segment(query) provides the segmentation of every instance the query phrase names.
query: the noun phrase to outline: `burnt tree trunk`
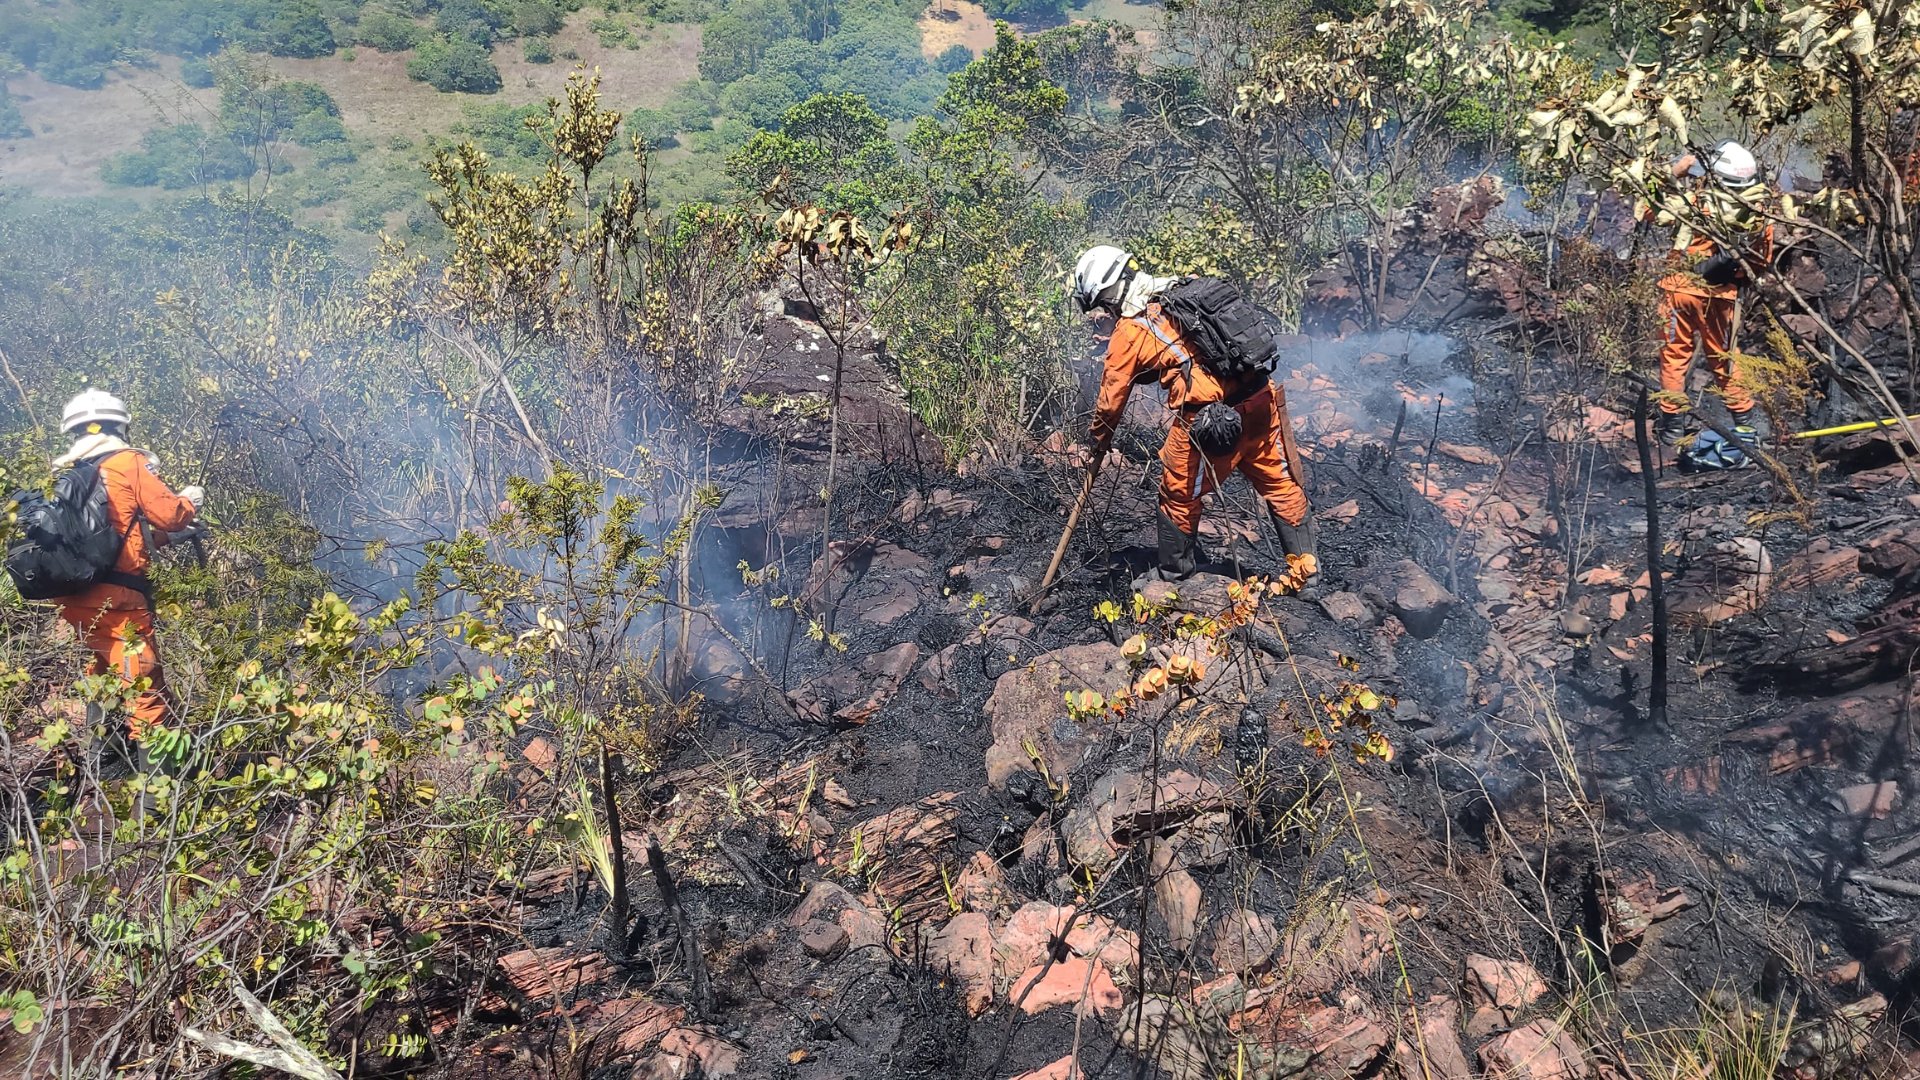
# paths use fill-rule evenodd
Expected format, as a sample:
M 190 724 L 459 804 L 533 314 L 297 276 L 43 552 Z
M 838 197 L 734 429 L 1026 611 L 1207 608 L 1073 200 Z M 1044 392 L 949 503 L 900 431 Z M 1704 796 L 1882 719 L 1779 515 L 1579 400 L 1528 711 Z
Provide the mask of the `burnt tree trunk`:
M 1649 697 L 1648 720 L 1653 726 L 1665 726 L 1667 719 L 1668 695 L 1668 620 L 1662 568 L 1663 556 L 1654 454 L 1649 431 L 1649 394 L 1643 385 L 1637 395 L 1634 411 L 1635 434 L 1642 475 L 1647 527 L 1647 559 L 1652 617 L 1652 666 Z
M 612 755 L 603 744 L 599 753 L 600 778 L 610 844 L 611 894 L 606 927 L 609 951 L 618 960 L 624 961 L 629 958 L 628 930 L 631 919 L 622 826 L 614 789 L 614 763 Z

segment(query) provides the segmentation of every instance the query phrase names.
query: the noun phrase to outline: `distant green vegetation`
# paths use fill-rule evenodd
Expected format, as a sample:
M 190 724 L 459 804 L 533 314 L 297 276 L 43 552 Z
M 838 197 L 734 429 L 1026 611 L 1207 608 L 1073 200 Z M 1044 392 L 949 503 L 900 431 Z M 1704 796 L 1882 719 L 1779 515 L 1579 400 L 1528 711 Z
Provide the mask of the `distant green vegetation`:
M 0 54 L 54 82 L 82 88 L 100 87 L 113 64 L 139 60 L 145 54 L 170 54 L 194 62 L 230 46 L 292 58 L 318 58 L 358 43 L 386 53 L 418 49 L 431 54 L 418 77 L 440 89 L 485 92 L 498 88 L 498 74 L 487 54 L 497 42 L 518 37 L 554 34 L 581 0 L 72 0 L 57 7 L 37 0 L 0 0 Z M 203 66 L 188 71 L 190 85 L 205 85 Z
M 427 83 L 442 92 L 492 93 L 502 88 L 502 78 L 486 47 L 465 36 L 440 35 L 420 43 L 413 58 L 406 63 L 408 77 Z
M 212 131 L 195 122 L 175 124 L 146 133 L 138 150 L 117 155 L 101 171 L 107 182 L 128 186 L 155 186 L 173 190 L 195 188 L 254 175 L 270 157 L 272 144 L 287 141 L 314 149 L 321 162 L 351 161 L 353 156 L 337 104 L 323 88 L 308 82 L 273 80 L 265 71 L 237 54 L 218 58 L 209 69 L 221 87 L 220 108 Z
M 197 124 L 185 123 L 151 130 L 142 137 L 140 150 L 116 156 L 101 171 L 107 182 L 131 186 L 157 186 L 171 190 L 196 188 L 253 175 L 259 167 L 255 157 L 235 140 L 221 133 L 209 133 Z
M 17 105 L 5 88 L 4 84 L 0 84 L 0 138 L 22 138 L 31 136 L 31 130 L 25 121 Z

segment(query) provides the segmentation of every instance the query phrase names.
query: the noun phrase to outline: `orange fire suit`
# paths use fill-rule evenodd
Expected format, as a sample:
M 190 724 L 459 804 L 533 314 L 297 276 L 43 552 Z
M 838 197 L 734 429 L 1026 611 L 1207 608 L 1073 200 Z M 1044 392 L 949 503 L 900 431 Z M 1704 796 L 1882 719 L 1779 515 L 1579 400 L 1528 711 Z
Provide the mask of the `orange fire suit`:
M 144 592 L 123 584 L 102 582 L 77 595 L 57 600 L 59 616 L 74 627 L 93 654 L 88 674 L 114 673 L 130 688 L 144 678 L 149 684 L 135 696 L 129 711 L 128 734 L 136 741 L 152 728 L 165 722 L 169 711 L 149 600 Z M 125 539 L 115 570 L 120 574 L 144 580 L 150 563 L 149 541 L 140 525 L 144 524 L 164 533 L 182 531 L 195 519 L 194 504 L 174 493 L 157 475 L 144 453 L 130 449 L 112 452 L 100 463 L 101 480 L 106 486 L 110 522 Z
M 1280 442 L 1279 419 L 1280 390 L 1273 386 L 1225 386 L 1198 362 L 1184 336 L 1156 304 L 1149 304 L 1140 315 L 1119 319 L 1108 344 L 1101 386 L 1091 427 L 1091 440 L 1104 455 L 1135 385 L 1159 381 L 1176 416 L 1160 450 L 1163 472 L 1159 495 L 1160 508 L 1182 531 L 1192 535 L 1200 523 L 1202 497 L 1234 470 L 1242 472 L 1276 515 L 1291 525 L 1299 525 L 1308 515 L 1308 498 L 1290 470 Z M 1229 453 L 1219 456 L 1204 455 L 1193 445 L 1187 424 L 1203 405 L 1222 401 L 1235 402 L 1243 424 L 1240 441 Z
M 1660 380 L 1663 391 L 1684 397 L 1688 372 L 1697 349 L 1702 351 L 1728 410 L 1744 414 L 1756 404 L 1731 353 L 1737 344 L 1732 339 L 1740 281 L 1718 286 L 1708 284 L 1694 271 L 1678 268 L 1658 283 L 1663 295 L 1661 315 L 1666 325 L 1666 338 L 1660 353 Z M 1748 255 L 1758 265 L 1772 261 L 1774 230 L 1771 223 L 1753 229 L 1753 214 L 1738 198 L 1754 199 L 1753 188 L 1737 197 L 1720 193 L 1692 200 L 1695 207 L 1735 231 L 1752 229 L 1757 239 Z M 1672 253 L 1678 267 L 1695 267 L 1721 250 L 1708 235 L 1688 234 L 1684 247 Z M 1677 399 L 1660 401 L 1660 410 L 1671 415 L 1685 411 L 1685 406 Z

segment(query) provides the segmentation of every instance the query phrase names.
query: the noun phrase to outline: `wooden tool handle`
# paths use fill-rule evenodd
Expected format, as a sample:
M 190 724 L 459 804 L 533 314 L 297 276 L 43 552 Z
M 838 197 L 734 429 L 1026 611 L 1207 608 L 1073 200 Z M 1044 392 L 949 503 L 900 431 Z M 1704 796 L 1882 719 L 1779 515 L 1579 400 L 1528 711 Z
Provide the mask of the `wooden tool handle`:
M 1029 611 L 1035 610 L 1054 581 L 1082 512 L 1090 500 L 1099 467 L 1099 460 L 1097 456 L 1088 467 L 1081 491 L 1071 508 L 1065 527 L 1044 575 L 1029 605 Z

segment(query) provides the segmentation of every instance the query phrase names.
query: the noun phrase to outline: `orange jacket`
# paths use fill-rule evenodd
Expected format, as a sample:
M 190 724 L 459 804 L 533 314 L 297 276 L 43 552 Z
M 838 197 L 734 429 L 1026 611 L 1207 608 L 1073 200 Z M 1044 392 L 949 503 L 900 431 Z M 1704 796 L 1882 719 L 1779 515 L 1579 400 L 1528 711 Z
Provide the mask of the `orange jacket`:
M 1753 232 L 1756 240 L 1748 247 L 1741 277 L 1745 278 L 1752 268 L 1770 264 L 1774 254 L 1775 227 L 1773 223 L 1759 218 L 1742 199 L 1755 200 L 1756 185 L 1735 196 L 1714 192 L 1696 192 L 1687 199 L 1692 207 L 1731 232 Z M 1662 291 L 1721 299 L 1737 298 L 1742 280 L 1719 286 L 1707 284 L 1697 272 L 1700 265 L 1721 250 L 1712 237 L 1689 230 L 1683 232 L 1687 242 L 1669 253 L 1669 260 L 1676 270 L 1659 281 Z
M 1168 409 L 1192 411 L 1206 404 L 1227 399 L 1230 391 L 1201 364 L 1184 336 L 1156 303 L 1151 303 L 1140 315 L 1119 319 L 1108 343 L 1101 385 L 1089 434 L 1096 447 L 1106 447 L 1118 426 L 1134 386 L 1157 380 L 1165 387 Z
M 126 538 L 115 570 L 135 576 L 144 576 L 150 563 L 149 540 L 136 524 L 136 517 L 150 527 L 163 533 L 180 532 L 193 521 L 196 511 L 192 503 L 176 494 L 159 478 L 150 460 L 139 450 L 125 450 L 112 453 L 100 460 L 100 472 L 107 491 L 109 518 L 117 532 Z

